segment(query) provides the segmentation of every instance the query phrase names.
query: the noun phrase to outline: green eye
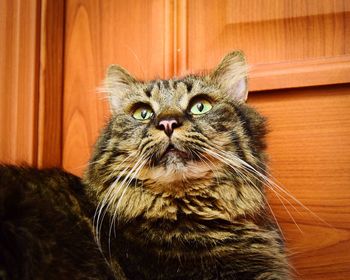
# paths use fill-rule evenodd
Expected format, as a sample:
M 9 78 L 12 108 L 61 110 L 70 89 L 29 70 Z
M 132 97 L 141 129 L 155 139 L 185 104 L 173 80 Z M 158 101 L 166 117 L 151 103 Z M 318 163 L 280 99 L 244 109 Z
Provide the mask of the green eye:
M 136 109 L 133 114 L 133 117 L 138 120 L 148 120 L 153 116 L 153 112 L 150 108 L 143 106 Z
M 203 114 L 206 113 L 212 109 L 212 106 L 210 102 L 205 99 L 199 99 L 193 104 L 190 110 L 192 114 L 197 115 Z

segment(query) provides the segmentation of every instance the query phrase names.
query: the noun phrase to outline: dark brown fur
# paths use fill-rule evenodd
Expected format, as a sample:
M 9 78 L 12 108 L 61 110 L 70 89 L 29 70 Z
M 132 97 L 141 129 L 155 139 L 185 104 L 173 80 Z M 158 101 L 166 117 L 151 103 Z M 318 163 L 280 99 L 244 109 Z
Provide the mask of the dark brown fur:
M 244 103 L 247 96 L 246 85 L 246 67 L 242 53 L 235 52 L 228 55 L 211 74 L 203 76 L 191 75 L 181 79 L 157 80 L 146 83 L 138 81 L 119 66 L 110 67 L 105 85 L 111 101 L 112 117 L 98 140 L 92 159 L 81 183 L 77 177 L 56 170 L 40 171 L 3 167 L 0 172 L 2 182 L 0 192 L 2 252 L 1 259 L 2 269 L 13 279 L 63 278 L 69 274 L 75 279 L 106 279 L 113 277 L 120 279 L 289 279 L 289 270 L 284 251 L 283 241 L 267 205 L 263 184 L 265 173 L 265 119 Z M 189 110 L 196 100 L 209 100 L 212 107 L 206 114 L 194 115 Z M 148 121 L 138 121 L 133 115 L 137 106 L 146 106 L 153 111 L 153 115 Z M 170 138 L 159 125 L 160 120 L 175 119 L 177 124 Z M 14 263 L 20 263 L 19 270 L 11 268 Z M 177 152 L 168 153 L 170 147 Z M 29 255 L 35 262 L 31 266 Z
M 101 255 L 93 239 L 90 213 L 93 207 L 86 198 L 84 189 L 79 178 L 57 169 L 49 169 L 40 171 L 30 168 L 3 166 L 0 169 L 0 268 L 2 279 L 114 279 L 110 269 Z

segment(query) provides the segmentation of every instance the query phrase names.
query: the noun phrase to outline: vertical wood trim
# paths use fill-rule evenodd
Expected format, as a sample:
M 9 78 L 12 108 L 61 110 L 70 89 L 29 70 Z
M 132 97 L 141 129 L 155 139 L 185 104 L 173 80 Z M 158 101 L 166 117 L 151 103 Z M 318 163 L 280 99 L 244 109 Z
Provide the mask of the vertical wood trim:
M 188 67 L 188 58 L 187 35 L 187 0 L 175 0 L 175 11 L 174 38 L 174 62 L 175 60 L 174 67 L 174 75 L 179 76 L 186 74 Z
M 13 163 L 20 164 L 25 163 L 34 166 L 37 164 L 37 136 L 38 104 L 38 90 L 40 39 L 40 1 L 1 0 L 0 5 L 0 115 L 0 162 Z
M 165 20 L 164 35 L 164 69 L 163 73 L 165 77 L 165 78 L 169 78 L 173 76 L 175 67 L 174 64 L 174 32 L 175 24 L 174 12 L 175 14 L 174 7 L 174 0 L 164 0 L 164 16 Z
M 61 166 L 62 160 L 62 140 L 63 84 L 63 56 L 65 9 L 65 1 L 46 0 L 42 0 L 41 24 L 40 77 L 39 106 L 38 145 L 38 167 L 44 167 Z

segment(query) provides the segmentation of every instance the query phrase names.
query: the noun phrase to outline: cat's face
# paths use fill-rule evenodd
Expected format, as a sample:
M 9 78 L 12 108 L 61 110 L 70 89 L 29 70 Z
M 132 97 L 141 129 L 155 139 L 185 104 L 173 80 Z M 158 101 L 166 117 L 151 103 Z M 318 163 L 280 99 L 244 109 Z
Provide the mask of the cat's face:
M 195 76 L 191 75 L 181 79 L 159 80 L 148 82 L 139 82 L 119 66 L 111 66 L 108 71 L 106 83 L 106 89 L 110 97 L 112 112 L 112 117 L 108 127 L 99 142 L 93 161 L 97 160 L 102 167 L 98 176 L 105 176 L 105 182 L 112 182 L 125 180 L 124 185 L 130 184 L 133 180 L 137 180 L 145 186 L 157 187 L 159 192 L 168 191 L 179 191 L 172 187 L 179 182 L 186 182 L 197 179 L 208 179 L 225 176 L 225 164 L 228 168 L 227 153 L 231 153 L 244 160 L 253 159 L 254 135 L 248 135 L 250 128 L 254 122 L 261 123 L 257 114 L 247 108 L 244 103 L 247 96 L 246 79 L 246 68 L 243 56 L 238 52 L 227 55 L 219 65 L 211 74 L 204 76 Z M 248 119 L 253 116 L 253 120 Z
M 169 183 L 173 181 L 206 176 L 219 166 L 218 162 L 207 153 L 204 149 L 215 148 L 221 150 L 230 150 L 235 151 L 236 147 L 232 143 L 232 133 L 238 120 L 234 107 L 234 100 L 229 99 L 218 86 L 214 85 L 208 80 L 198 77 L 191 76 L 181 80 L 158 81 L 142 84 L 137 83 L 132 85 L 129 92 L 125 95 L 117 110 L 114 111 L 114 119 L 117 120 L 121 135 L 127 136 L 120 139 L 119 146 L 131 152 L 136 152 L 141 164 L 145 163 L 140 173 L 142 179 L 150 179 Z M 212 160 L 211 165 L 203 159 Z

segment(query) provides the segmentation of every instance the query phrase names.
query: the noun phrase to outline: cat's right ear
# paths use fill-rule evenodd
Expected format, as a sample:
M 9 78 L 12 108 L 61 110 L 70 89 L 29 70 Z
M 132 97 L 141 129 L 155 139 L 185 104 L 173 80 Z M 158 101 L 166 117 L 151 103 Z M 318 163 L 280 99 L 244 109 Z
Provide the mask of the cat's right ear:
M 112 111 L 117 110 L 120 108 L 122 97 L 123 99 L 124 94 L 128 92 L 133 84 L 134 84 L 138 81 L 126 70 L 118 65 L 110 65 L 107 70 L 107 73 L 102 90 L 103 92 L 107 93 L 109 98 L 110 104 Z
M 247 75 L 248 67 L 243 52 L 239 51 L 233 51 L 225 56 L 213 72 L 209 76 L 210 79 L 218 84 L 223 90 L 226 93 L 232 98 L 238 101 L 243 102 L 247 100 L 248 93 L 247 80 Z

